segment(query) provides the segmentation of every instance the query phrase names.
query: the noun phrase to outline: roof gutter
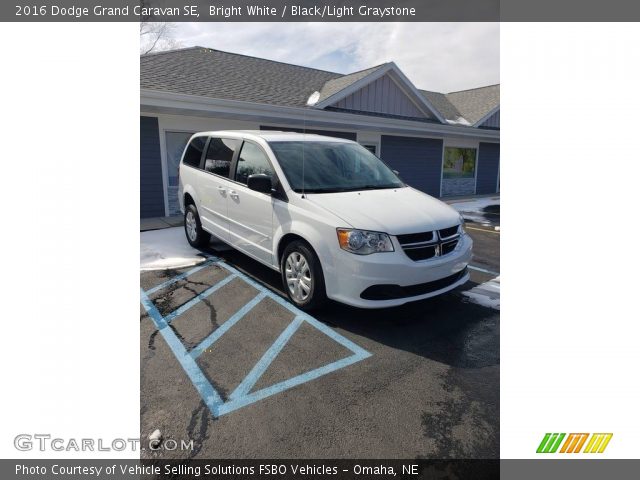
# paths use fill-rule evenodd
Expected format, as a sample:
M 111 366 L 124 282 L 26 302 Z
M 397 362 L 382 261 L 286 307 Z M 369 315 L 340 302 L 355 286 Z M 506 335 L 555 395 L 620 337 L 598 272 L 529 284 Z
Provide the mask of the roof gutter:
M 147 89 L 140 89 L 141 111 L 149 113 L 159 113 L 208 117 L 220 117 L 289 124 L 293 121 L 305 122 L 309 126 L 332 126 L 337 128 L 350 129 L 354 128 L 403 134 L 470 137 L 499 141 L 499 131 L 479 129 L 469 126 L 452 125 L 418 122 L 414 121 L 322 110 L 313 108 L 278 106 L 251 102 L 221 99 Z

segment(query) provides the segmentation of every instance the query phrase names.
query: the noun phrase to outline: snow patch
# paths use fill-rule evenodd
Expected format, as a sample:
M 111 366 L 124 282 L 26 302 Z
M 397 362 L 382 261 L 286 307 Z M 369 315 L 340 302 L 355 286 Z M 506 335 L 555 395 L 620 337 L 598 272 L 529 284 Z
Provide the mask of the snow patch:
M 489 206 L 500 205 L 500 196 L 488 197 L 480 198 L 468 201 L 462 201 L 458 202 L 454 201 L 448 202 L 451 206 L 461 213 L 465 220 L 468 220 L 485 225 L 490 225 L 489 221 L 485 216 L 484 208 Z
M 183 227 L 174 227 L 165 229 L 143 232 L 140 233 L 140 270 L 155 270 L 172 269 L 192 266 L 204 261 L 206 259 L 199 250 L 193 248 L 188 244 Z
M 461 293 L 465 296 L 472 302 L 488 308 L 492 308 L 500 311 L 500 277 L 498 277 L 479 285 L 468 291 Z
M 446 119 L 447 123 L 455 125 L 462 125 L 471 126 L 472 124 L 467 120 L 463 117 L 459 116 L 452 120 L 450 119 Z

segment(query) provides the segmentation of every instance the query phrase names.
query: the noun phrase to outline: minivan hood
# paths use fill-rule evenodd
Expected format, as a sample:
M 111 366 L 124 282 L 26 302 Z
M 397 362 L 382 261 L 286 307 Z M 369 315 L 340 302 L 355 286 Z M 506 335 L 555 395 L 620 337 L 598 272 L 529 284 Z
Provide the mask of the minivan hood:
M 307 194 L 307 198 L 312 202 L 339 217 L 353 228 L 383 232 L 395 235 L 428 231 L 450 227 L 459 223 L 460 214 L 448 205 L 424 193 L 409 187 L 402 188 L 318 194 Z

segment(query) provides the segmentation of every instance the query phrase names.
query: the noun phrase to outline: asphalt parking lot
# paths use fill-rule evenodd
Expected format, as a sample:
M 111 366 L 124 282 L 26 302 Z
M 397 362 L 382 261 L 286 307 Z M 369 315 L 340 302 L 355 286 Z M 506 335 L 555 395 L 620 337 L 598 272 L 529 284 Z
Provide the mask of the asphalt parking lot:
M 141 438 L 159 428 L 165 439 L 193 441 L 193 450 L 142 451 L 142 458 L 497 458 L 499 454 L 499 310 L 475 301 L 468 291 L 480 292 L 499 272 L 499 232 L 492 226 L 469 223 L 467 230 L 475 242 L 470 282 L 447 295 L 391 309 L 363 310 L 333 304 L 309 317 L 283 300 L 279 275 L 241 254 L 217 244 L 202 252 L 211 258 L 196 268 L 141 272 L 140 344 L 141 348 Z

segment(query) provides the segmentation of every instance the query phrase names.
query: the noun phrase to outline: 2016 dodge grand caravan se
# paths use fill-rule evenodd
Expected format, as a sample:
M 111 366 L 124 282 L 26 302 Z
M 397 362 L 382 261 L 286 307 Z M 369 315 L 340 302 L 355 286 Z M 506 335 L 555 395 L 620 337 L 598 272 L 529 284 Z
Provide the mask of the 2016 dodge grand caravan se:
M 327 298 L 358 307 L 373 308 L 394 306 L 444 293 L 466 282 L 468 278 L 467 265 L 471 258 L 472 240 L 465 232 L 462 218 L 455 210 L 439 200 L 406 185 L 388 166 L 362 146 L 352 141 L 315 135 L 267 131 L 219 131 L 197 133 L 189 140 L 180 164 L 180 205 L 185 217 L 185 230 L 188 241 L 194 248 L 206 245 L 212 235 L 258 261 L 281 273 L 285 290 L 292 302 L 302 309 L 314 309 Z

